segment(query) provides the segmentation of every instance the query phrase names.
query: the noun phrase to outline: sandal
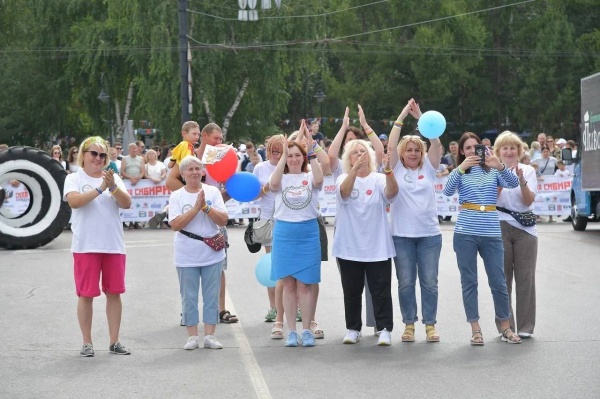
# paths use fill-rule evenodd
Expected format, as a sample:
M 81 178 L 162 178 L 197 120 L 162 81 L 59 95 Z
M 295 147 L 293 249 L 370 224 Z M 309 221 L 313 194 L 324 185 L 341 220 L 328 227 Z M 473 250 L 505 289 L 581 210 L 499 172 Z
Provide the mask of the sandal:
M 239 321 L 236 315 L 231 314 L 228 310 L 224 310 L 219 313 L 219 319 L 221 323 L 232 324 L 232 323 L 236 323 Z
M 414 324 L 406 324 L 406 326 L 401 338 L 402 342 L 414 342 L 415 340 L 414 334 L 415 330 Z
M 318 328 L 318 323 L 315 321 L 311 321 L 310 325 L 310 329 L 315 339 L 323 339 L 324 337 L 324 332 L 319 326 Z
M 283 339 L 283 322 L 274 322 L 273 327 L 271 330 L 271 336 L 270 334 L 271 339 Z
M 510 344 L 521 344 L 522 341 L 520 337 L 512 331 L 513 330 L 509 327 L 503 331 L 501 336 L 501 340 Z
M 440 338 L 436 330 L 434 325 L 426 325 L 426 332 L 427 336 L 426 341 L 429 342 L 439 342 Z
M 471 345 L 474 346 L 483 346 L 484 344 L 483 338 L 481 330 L 477 330 L 475 331 L 474 331 L 470 340 Z

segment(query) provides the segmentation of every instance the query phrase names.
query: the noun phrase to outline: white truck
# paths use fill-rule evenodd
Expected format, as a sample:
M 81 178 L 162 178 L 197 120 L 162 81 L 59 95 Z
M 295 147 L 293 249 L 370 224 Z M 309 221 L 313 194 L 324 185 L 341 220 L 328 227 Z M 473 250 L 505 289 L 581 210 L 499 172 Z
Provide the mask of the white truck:
M 579 231 L 585 230 L 589 221 L 600 221 L 600 73 L 598 73 L 581 79 L 581 131 L 578 150 L 575 155 L 569 148 L 562 149 L 562 157 L 566 164 L 571 162 L 575 164 L 571 194 L 571 216 L 573 229 Z

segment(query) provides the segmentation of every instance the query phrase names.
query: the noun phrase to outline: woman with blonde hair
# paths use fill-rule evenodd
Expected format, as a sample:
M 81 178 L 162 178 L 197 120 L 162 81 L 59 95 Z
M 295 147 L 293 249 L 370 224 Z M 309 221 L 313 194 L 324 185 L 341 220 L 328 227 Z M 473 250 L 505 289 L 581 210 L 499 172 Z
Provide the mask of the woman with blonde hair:
M 497 207 L 501 230 L 504 250 L 504 271 L 510 304 L 510 328 L 523 338 L 528 338 L 534 333 L 536 312 L 535 274 L 538 248 L 538 241 L 537 232 L 533 215 L 533 205 L 537 192 L 537 178 L 534 168 L 518 161 L 522 155 L 521 138 L 508 130 L 498 136 L 494 144 L 494 153 L 519 180 L 519 186 L 514 188 L 503 188 L 498 195 Z M 516 324 L 512 304 L 513 280 L 514 279 L 516 299 Z M 524 214 L 531 216 L 529 221 L 523 219 Z M 500 323 L 496 321 L 498 331 L 502 332 Z
M 145 177 L 151 180 L 153 183 L 158 184 L 165 180 L 167 173 L 167 169 L 163 162 L 159 161 L 157 152 L 153 149 L 149 149 L 144 156 L 145 160 Z
M 62 150 L 60 146 L 61 145 L 54 145 L 51 150 L 50 153 L 51 157 L 61 164 L 61 165 L 66 171 L 67 165 L 62 155 Z
M 397 151 L 390 151 L 390 165 L 401 188 L 397 198 L 390 208 L 391 230 L 396 253 L 394 260 L 398 282 L 398 291 L 401 311 L 405 329 L 402 338 L 402 342 L 415 342 L 415 323 L 418 319 L 415 287 L 418 275 L 420 285 L 422 321 L 425 325 L 427 342 L 439 342 L 440 338 L 435 328 L 438 302 L 438 277 L 439 261 L 442 244 L 442 237 L 437 215 L 437 209 L 434 186 L 436 175 L 440 162 L 440 152 L 442 145 L 439 138 L 430 139 L 431 145 L 427 153 L 425 142 L 418 136 L 410 135 L 401 138 Z M 417 120 L 422 116 L 419 106 L 412 98 L 402 111 L 395 122 L 389 137 L 389 148 L 396 148 L 404 120 L 410 112 Z
M 119 342 L 122 308 L 121 296 L 125 291 L 125 278 L 126 258 L 123 232 L 119 209 L 128 209 L 131 205 L 131 199 L 120 177 L 111 170 L 104 171 L 109 162 L 107 145 L 101 137 L 90 137 L 82 142 L 77 156 L 78 172 L 67 175 L 64 185 L 64 198 L 73 210 L 71 227 L 73 237 L 71 249 L 73 253 L 75 282 L 76 293 L 78 297 L 77 315 L 83 339 L 83 344 L 80 354 L 84 357 L 94 357 L 94 352 L 91 333 L 93 310 L 93 298 L 101 295 L 99 286 L 101 281 L 102 290 L 106 296 L 106 312 L 110 340 L 109 351 L 114 354 L 127 355 L 131 353 Z
M 341 163 L 345 173 L 336 178 L 337 198 L 336 229 L 334 235 L 332 254 L 338 259 L 344 298 L 345 316 L 347 333 L 343 340 L 344 344 L 355 344 L 360 340 L 362 324 L 362 294 L 366 278 L 372 298 L 376 328 L 379 333 L 378 346 L 391 346 L 391 333 L 393 329 L 393 308 L 391 292 L 391 258 L 395 256 L 395 252 L 386 211 L 387 204 L 394 202 L 398 193 L 398 185 L 390 165 L 388 155 L 384 155 L 383 162 L 385 175 L 377 173 L 377 164 L 375 152 L 367 140 L 352 140 L 345 145 Z
M 529 152 L 530 158 L 532 161 L 542 156 L 541 145 L 538 141 L 533 141 L 531 144 Z

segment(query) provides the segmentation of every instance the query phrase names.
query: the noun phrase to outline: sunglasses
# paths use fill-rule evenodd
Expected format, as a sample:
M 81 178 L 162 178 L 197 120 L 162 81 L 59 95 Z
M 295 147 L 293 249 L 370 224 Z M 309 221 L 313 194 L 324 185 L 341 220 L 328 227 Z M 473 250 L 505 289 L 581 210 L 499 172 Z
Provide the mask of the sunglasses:
M 90 153 L 93 158 L 100 157 L 100 159 L 106 159 L 107 155 L 107 153 L 99 153 L 95 151 L 91 150 L 92 151 L 84 151 Z

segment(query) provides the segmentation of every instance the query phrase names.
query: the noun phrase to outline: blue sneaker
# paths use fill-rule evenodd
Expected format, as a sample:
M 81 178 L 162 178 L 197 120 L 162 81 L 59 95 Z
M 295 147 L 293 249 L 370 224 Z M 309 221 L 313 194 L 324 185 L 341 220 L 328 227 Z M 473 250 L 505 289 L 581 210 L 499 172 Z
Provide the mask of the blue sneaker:
M 289 331 L 285 344 L 285 347 L 297 347 L 298 345 L 298 335 L 296 331 Z
M 302 346 L 305 347 L 311 347 L 315 346 L 315 340 L 313 335 L 311 331 L 309 330 L 305 330 L 302 334 Z

